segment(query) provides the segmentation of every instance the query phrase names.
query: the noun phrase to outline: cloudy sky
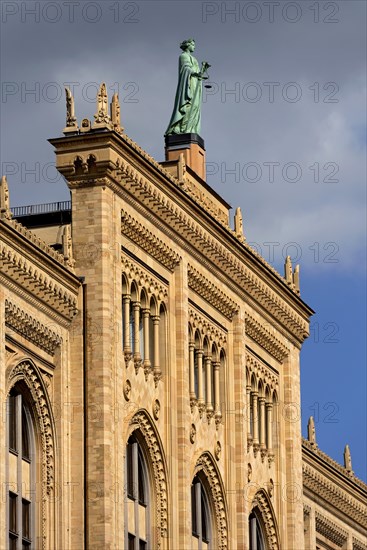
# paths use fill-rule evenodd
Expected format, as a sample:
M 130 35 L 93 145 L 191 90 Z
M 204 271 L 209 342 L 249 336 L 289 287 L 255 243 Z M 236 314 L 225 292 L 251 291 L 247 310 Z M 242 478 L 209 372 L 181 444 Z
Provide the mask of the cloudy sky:
M 366 271 L 365 253 L 366 43 L 366 4 L 362 1 L 253 1 L 249 2 L 151 1 L 54 2 L 29 0 L 25 2 L 3 1 L 1 5 L 2 37 L 1 69 L 2 91 L 1 163 L 10 185 L 12 206 L 69 199 L 68 189 L 53 168 L 54 154 L 46 139 L 59 136 L 65 124 L 64 84 L 68 83 L 74 91 L 78 121 L 95 113 L 96 83 L 106 82 L 110 96 L 118 90 L 122 106 L 122 118 L 126 133 L 158 160 L 164 159 L 163 135 L 170 118 L 176 85 L 179 43 L 190 36 L 196 39 L 196 58 L 209 61 L 212 88 L 204 91 L 202 130 L 207 152 L 208 183 L 235 207 L 242 206 L 246 239 L 282 272 L 285 254 L 301 264 L 301 297 L 317 312 L 311 322 L 311 336 L 301 352 L 303 434 L 309 415 L 314 414 L 319 447 L 341 463 L 345 444 L 350 443 L 354 472 L 366 480 L 366 418 L 365 293 Z

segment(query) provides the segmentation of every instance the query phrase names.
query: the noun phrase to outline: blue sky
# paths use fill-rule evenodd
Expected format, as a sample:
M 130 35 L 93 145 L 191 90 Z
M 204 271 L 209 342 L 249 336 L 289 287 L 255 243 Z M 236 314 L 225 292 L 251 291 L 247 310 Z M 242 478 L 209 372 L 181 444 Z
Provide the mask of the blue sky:
M 171 114 L 177 78 L 178 43 L 189 36 L 197 39 L 196 58 L 209 61 L 212 88 L 204 93 L 202 133 L 207 151 L 208 183 L 234 207 L 241 206 L 247 240 L 282 272 L 286 253 L 301 264 L 301 297 L 317 312 L 311 322 L 311 336 L 305 344 L 301 356 L 303 434 L 310 413 L 317 417 L 316 430 L 319 447 L 341 463 L 345 443 L 350 445 L 354 470 L 359 477 L 366 480 L 366 297 L 365 220 L 366 72 L 366 3 L 361 1 L 311 2 L 211 2 L 111 2 L 97 2 L 60 3 L 32 2 L 2 2 L 1 103 L 2 118 L 1 147 L 2 172 L 8 175 L 12 206 L 68 199 L 68 188 L 53 170 L 54 154 L 46 139 L 60 135 L 65 124 L 64 83 L 73 83 L 77 118 L 94 117 L 96 84 L 105 81 L 110 94 L 118 90 L 122 105 L 121 114 L 126 133 L 158 160 L 164 159 L 163 135 Z

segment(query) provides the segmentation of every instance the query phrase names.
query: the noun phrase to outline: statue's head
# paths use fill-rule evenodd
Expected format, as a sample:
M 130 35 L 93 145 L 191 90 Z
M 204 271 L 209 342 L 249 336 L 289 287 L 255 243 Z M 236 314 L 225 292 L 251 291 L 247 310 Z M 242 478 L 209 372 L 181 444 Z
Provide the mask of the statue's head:
M 180 44 L 180 48 L 185 51 L 191 45 L 193 45 L 195 48 L 195 40 L 192 38 L 188 38 L 190 39 L 185 40 Z

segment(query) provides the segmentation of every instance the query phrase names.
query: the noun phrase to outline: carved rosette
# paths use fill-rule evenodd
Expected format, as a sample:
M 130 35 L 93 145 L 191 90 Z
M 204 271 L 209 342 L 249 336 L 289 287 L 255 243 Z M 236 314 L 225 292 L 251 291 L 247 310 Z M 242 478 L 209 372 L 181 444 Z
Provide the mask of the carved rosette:
M 259 490 L 256 494 L 253 501 L 252 508 L 253 510 L 256 506 L 261 514 L 261 516 L 264 524 L 267 542 L 267 548 L 270 550 L 280 550 L 278 530 L 276 523 L 274 511 L 270 501 L 264 490 Z
M 224 550 L 228 548 L 228 528 L 226 507 L 224 487 L 222 483 L 220 474 L 210 453 L 206 452 L 199 457 L 195 467 L 195 473 L 202 471 L 207 479 L 209 484 L 214 505 L 216 518 L 216 528 L 218 540 L 217 546 L 218 550 Z
M 140 431 L 144 439 L 149 453 L 150 461 L 153 471 L 153 477 L 155 481 L 156 512 L 157 536 L 154 547 L 158 550 L 162 547 L 162 538 L 167 537 L 168 514 L 167 489 L 167 481 L 165 461 L 160 440 L 158 435 L 155 430 L 152 419 L 146 411 L 140 410 L 135 414 L 130 423 L 132 429 L 131 433 L 136 430 Z
M 124 397 L 126 401 L 129 401 L 131 396 L 131 383 L 129 379 L 127 379 L 124 384 L 123 389 L 123 391 Z

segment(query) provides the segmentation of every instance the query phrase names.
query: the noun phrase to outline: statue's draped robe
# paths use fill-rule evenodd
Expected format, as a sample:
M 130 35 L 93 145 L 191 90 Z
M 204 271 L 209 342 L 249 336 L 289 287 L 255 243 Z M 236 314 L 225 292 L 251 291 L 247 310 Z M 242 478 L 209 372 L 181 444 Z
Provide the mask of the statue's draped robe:
M 187 51 L 181 54 L 179 60 L 179 75 L 174 107 L 170 122 L 165 135 L 189 133 L 200 133 L 201 119 L 202 81 L 196 76 L 192 76 L 193 73 L 199 73 L 200 69 L 197 60 Z

